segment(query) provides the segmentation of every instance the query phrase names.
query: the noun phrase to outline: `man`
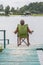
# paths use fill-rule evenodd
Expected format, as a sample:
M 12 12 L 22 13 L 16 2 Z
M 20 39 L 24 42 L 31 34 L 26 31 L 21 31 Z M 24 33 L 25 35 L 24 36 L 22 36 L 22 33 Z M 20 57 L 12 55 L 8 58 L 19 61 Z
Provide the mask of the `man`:
M 20 25 L 18 26 L 17 27 L 14 33 L 16 34 L 17 33 L 19 32 L 19 27 L 21 32 L 22 32 L 21 34 L 23 34 L 23 33 L 25 34 L 26 31 L 27 29 L 27 34 L 26 34 L 27 36 L 26 36 L 28 44 L 27 44 L 28 47 L 31 44 L 29 43 L 29 34 L 28 34 L 28 31 L 29 33 L 32 34 L 33 30 L 31 31 L 28 26 L 25 26 L 26 24 L 25 24 L 25 21 L 23 20 L 20 21 Z M 21 40 L 22 38 L 25 38 L 19 35 L 18 36 L 20 43 L 18 44 L 18 46 L 21 45 Z M 21 28 L 22 28 L 22 31 L 21 31 Z M 24 32 L 22 32 L 23 30 Z M 20 28 L 20 27 L 22 27 Z M 26 29 L 25 28 L 26 27 Z M 25 26 L 25 27 L 24 26 Z M 24 28 L 23 27 L 24 27 Z M 24 31 L 25 30 L 25 31 Z

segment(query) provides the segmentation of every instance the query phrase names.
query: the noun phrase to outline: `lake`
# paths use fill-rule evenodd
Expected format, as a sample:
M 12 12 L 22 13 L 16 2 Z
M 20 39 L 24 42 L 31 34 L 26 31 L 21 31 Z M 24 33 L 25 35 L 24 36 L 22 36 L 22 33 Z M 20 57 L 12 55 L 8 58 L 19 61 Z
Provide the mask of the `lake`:
M 31 44 L 40 43 L 40 44 L 43 43 L 43 16 L 0 16 L 0 30 L 6 30 L 6 39 L 7 37 L 10 41 L 10 43 L 15 44 L 17 43 L 17 35 L 16 35 L 13 33 L 15 30 L 17 26 L 17 24 L 19 24 L 21 19 L 23 19 L 24 20 L 27 25 L 28 23 L 29 28 L 32 30 L 34 30 L 34 33 L 31 35 L 30 33 L 30 42 Z M 4 34 L 0 33 L 0 39 L 2 39 L 3 35 Z

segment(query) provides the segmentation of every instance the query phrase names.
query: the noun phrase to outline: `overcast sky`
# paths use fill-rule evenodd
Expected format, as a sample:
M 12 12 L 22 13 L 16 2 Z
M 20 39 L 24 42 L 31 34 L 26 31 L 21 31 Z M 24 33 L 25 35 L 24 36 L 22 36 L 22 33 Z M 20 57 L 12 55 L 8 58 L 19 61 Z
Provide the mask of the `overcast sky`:
M 4 7 L 8 5 L 10 5 L 10 7 L 13 7 L 18 8 L 16 7 L 21 7 L 26 4 L 28 5 L 30 2 L 43 2 L 43 0 L 0 0 L 0 4 L 3 4 Z

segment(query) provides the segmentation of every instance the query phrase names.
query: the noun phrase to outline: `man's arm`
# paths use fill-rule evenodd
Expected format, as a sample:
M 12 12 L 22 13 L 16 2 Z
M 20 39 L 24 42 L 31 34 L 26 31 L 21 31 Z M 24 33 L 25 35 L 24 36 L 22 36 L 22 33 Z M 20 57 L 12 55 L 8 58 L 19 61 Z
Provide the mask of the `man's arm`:
M 18 31 L 18 26 L 14 32 L 16 34 Z
M 33 31 L 34 33 L 34 31 L 29 29 L 29 26 L 28 28 L 28 32 L 32 34 Z

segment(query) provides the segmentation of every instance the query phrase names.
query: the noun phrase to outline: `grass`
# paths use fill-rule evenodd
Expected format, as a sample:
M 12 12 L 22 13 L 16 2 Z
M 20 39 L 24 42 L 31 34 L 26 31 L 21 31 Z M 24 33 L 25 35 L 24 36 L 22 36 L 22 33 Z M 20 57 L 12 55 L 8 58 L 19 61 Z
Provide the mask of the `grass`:
M 0 52 L 4 51 L 3 50 L 2 46 L 0 44 Z
M 23 14 L 16 14 L 12 15 L 14 14 L 6 15 L 0 14 L 0 16 L 7 16 L 14 15 L 12 16 L 18 15 L 18 16 Z M 43 16 L 43 14 L 31 14 L 31 16 Z
M 4 49 L 0 49 L 0 52 L 4 51 L 2 50 Z
M 33 16 L 43 16 L 43 14 L 30 14 Z

